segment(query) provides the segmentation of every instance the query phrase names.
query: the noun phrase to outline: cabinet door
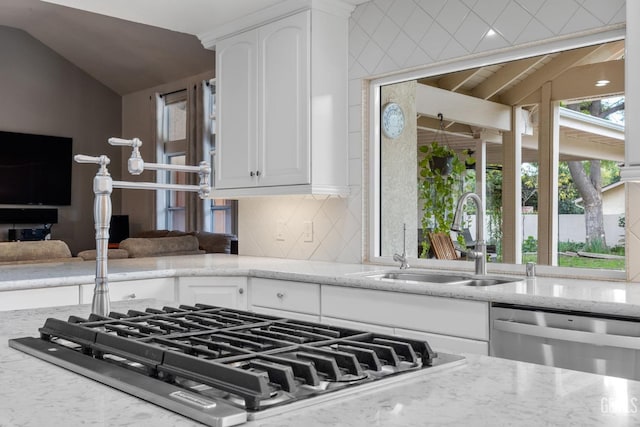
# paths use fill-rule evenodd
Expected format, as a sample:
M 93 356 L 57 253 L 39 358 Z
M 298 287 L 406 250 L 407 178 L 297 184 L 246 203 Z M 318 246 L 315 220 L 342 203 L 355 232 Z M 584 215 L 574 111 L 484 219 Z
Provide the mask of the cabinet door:
M 216 276 L 214 277 L 181 277 L 179 280 L 179 295 L 178 299 L 181 304 L 193 305 L 199 303 L 223 307 L 245 310 L 247 309 L 246 277 L 230 277 Z
M 310 132 L 309 128 L 310 114 L 310 71 L 309 24 L 310 14 L 306 11 L 266 25 L 258 29 L 258 103 L 259 107 L 258 146 L 258 185 L 266 186 L 310 184 Z
M 116 301 L 151 298 L 169 301 L 176 301 L 175 278 L 169 277 L 165 278 L 134 280 L 115 282 L 109 282 L 108 286 L 109 290 L 109 297 L 110 301 Z M 81 303 L 86 304 L 92 303 L 95 284 L 81 285 Z
M 216 67 L 217 113 L 218 135 L 215 158 L 214 188 L 237 188 L 254 186 L 257 181 L 257 154 L 256 150 L 257 134 L 257 95 L 256 91 L 257 73 L 257 50 L 256 31 L 250 31 L 219 41 L 216 47 Z

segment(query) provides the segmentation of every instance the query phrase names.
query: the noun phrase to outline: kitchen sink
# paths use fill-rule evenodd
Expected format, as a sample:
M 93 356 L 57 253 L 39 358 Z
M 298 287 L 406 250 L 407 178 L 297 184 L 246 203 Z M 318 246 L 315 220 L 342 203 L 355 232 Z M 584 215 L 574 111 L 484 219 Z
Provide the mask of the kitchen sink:
M 442 273 L 424 272 L 393 271 L 393 272 L 378 273 L 367 276 L 367 277 L 379 280 L 385 280 L 406 281 L 427 283 L 450 284 L 472 286 L 482 287 L 515 282 L 520 281 L 517 279 L 504 277 L 488 276 L 480 276 Z
M 473 278 L 462 283 L 468 286 L 489 286 L 501 284 L 508 283 L 516 282 L 518 280 L 510 279 L 506 279 L 494 278 L 491 277 L 487 278 Z
M 436 283 L 451 283 L 469 280 L 469 276 L 462 276 L 445 274 L 435 273 L 407 272 L 388 272 L 381 275 L 373 276 L 375 278 L 397 280 Z

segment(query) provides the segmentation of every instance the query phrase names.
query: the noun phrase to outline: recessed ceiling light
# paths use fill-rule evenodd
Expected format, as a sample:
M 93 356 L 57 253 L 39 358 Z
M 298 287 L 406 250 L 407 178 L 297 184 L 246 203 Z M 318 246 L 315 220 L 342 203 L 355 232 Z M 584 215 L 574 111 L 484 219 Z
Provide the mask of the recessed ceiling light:
M 595 85 L 597 87 L 602 87 L 607 85 L 611 82 L 608 80 L 598 80 Z
M 496 34 L 495 30 L 491 29 L 489 29 L 486 34 L 487 37 L 488 35 L 488 37 L 496 35 Z

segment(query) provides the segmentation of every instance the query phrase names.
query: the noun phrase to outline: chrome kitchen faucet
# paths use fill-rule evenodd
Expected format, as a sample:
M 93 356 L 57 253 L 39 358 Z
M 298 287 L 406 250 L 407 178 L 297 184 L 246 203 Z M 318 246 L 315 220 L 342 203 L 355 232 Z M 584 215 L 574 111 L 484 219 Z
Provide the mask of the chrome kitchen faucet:
M 451 230 L 458 232 L 462 230 L 462 225 L 463 209 L 466 202 L 469 198 L 473 200 L 476 206 L 476 238 L 474 250 L 467 251 L 467 257 L 471 259 L 475 259 L 475 274 L 480 275 L 486 275 L 486 245 L 484 239 L 484 215 L 482 207 L 482 200 L 478 195 L 472 192 L 467 192 L 462 195 L 458 201 Z
M 154 190 L 162 189 L 178 191 L 197 192 L 200 198 L 206 198 L 211 194 L 210 179 L 211 169 L 207 161 L 203 161 L 197 166 L 174 165 L 153 163 L 145 163 L 140 155 L 139 148 L 142 144 L 141 140 L 137 138 L 129 139 L 109 138 L 108 142 L 112 145 L 132 146 L 132 153 L 128 163 L 128 170 L 133 175 L 140 175 L 145 169 L 154 170 L 162 170 L 198 173 L 200 178 L 199 185 L 166 184 L 150 182 L 113 181 L 107 169 L 110 159 L 105 155 L 95 157 L 79 154 L 73 157 L 77 163 L 92 163 L 100 165 L 93 182 L 94 200 L 94 218 L 96 234 L 96 272 L 94 294 L 92 304 L 92 313 L 104 316 L 108 315 L 110 311 L 107 271 L 109 228 L 112 210 L 111 195 L 113 188 L 141 189 Z
M 406 223 L 404 223 L 403 226 L 403 250 L 402 255 L 395 253 L 393 256 L 393 260 L 401 263 L 400 268 L 401 269 L 407 269 L 410 267 L 407 261 L 406 248 Z

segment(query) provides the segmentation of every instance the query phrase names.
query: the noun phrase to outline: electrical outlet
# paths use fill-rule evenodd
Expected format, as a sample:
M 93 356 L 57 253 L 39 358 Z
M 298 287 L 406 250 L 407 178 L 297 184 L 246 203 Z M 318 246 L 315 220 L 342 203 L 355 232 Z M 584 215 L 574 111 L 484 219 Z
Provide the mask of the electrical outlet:
M 313 222 L 311 221 L 304 221 L 303 226 L 303 241 L 306 242 L 313 242 Z
M 276 240 L 279 241 L 285 241 L 285 225 L 284 221 L 277 221 L 276 228 Z

